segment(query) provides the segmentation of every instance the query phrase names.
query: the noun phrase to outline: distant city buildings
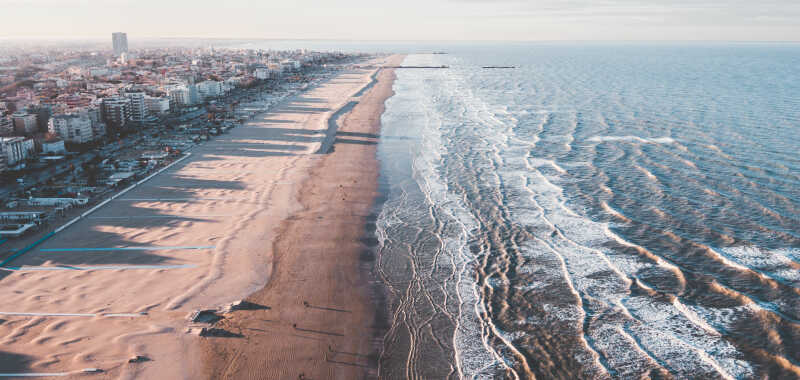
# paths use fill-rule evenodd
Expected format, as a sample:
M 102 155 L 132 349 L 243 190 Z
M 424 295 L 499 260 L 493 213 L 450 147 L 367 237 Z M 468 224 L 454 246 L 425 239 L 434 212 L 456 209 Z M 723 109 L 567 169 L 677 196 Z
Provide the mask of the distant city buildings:
M 40 105 L 28 107 L 28 112 L 36 116 L 37 133 L 43 132 L 47 132 L 48 128 L 48 123 L 50 118 L 52 114 L 52 108 L 47 105 L 40 104 Z
M 270 78 L 271 74 L 270 69 L 268 68 L 256 68 L 254 71 L 254 76 L 256 79 L 263 80 Z
M 123 130 L 126 126 L 131 117 L 130 104 L 129 99 L 119 96 L 102 99 L 102 113 L 103 119 L 109 130 L 108 132 L 118 132 Z
M 21 135 L 32 135 L 38 132 L 38 126 L 36 116 L 35 114 L 31 114 L 24 111 L 20 111 L 14 113 L 12 117 L 14 124 L 14 130 L 16 134 Z
M 6 137 L 14 135 L 14 125 L 12 120 L 10 117 L 0 116 L 0 137 Z
M 187 88 L 189 92 L 189 105 L 194 105 L 199 104 L 202 100 L 199 90 L 198 86 L 195 84 L 188 84 Z
M 56 154 L 54 155 L 62 154 L 66 153 L 65 145 L 63 140 L 59 138 L 51 138 L 53 139 L 42 141 L 42 154 L 49 155 Z
M 107 76 L 112 72 L 109 68 L 105 67 L 97 67 L 93 68 L 90 68 L 88 72 L 90 76 L 95 77 L 100 77 Z
M 190 106 L 191 102 L 190 93 L 187 87 L 183 86 L 175 86 L 169 90 L 168 94 L 170 102 L 171 109 L 178 109 Z
M 91 125 L 93 139 L 96 141 L 101 139 L 106 136 L 106 126 L 102 119 L 101 112 L 101 108 L 94 106 L 89 106 L 85 107 L 74 109 L 74 113 L 80 116 L 89 120 Z
M 50 119 L 49 132 L 57 135 L 65 141 L 70 143 L 81 144 L 89 143 L 94 140 L 94 136 L 91 121 L 86 114 L 65 114 L 63 115 L 57 115 Z
M 133 92 L 125 94 L 129 102 L 130 113 L 129 120 L 136 123 L 143 123 L 147 115 L 147 108 L 145 102 L 145 94 L 142 92 Z
M 23 163 L 34 151 L 34 144 L 32 139 L 27 139 L 23 137 L 0 137 L 0 160 L 4 161 L 2 165 L 4 169 Z
M 171 101 L 169 97 L 154 97 L 146 96 L 144 100 L 148 112 L 155 115 L 162 115 L 167 114 L 170 110 L 170 105 Z
M 122 32 L 117 32 L 112 34 L 113 52 L 116 57 L 120 57 L 123 53 L 128 54 L 128 47 L 127 34 Z
M 201 98 L 204 100 L 211 98 L 215 98 L 220 96 L 224 94 L 223 86 L 223 82 L 211 81 L 205 81 L 198 84 L 197 87 Z
M 291 71 L 296 71 L 300 69 L 301 67 L 301 62 L 300 62 L 296 60 L 288 60 L 282 63 L 286 70 Z
M 62 49 L 24 50 L 0 56 L 0 137 L 4 138 L 0 155 L 0 172 L 7 170 L 21 170 L 37 149 L 42 154 L 59 155 L 71 150 L 78 153 L 85 148 L 70 145 L 101 141 L 106 137 L 117 138 L 140 127 L 191 124 L 214 123 L 201 112 L 182 116 L 185 111 L 201 110 L 207 102 L 220 101 L 235 88 L 251 88 L 260 81 L 296 81 L 301 67 L 342 59 L 343 53 L 310 53 L 302 50 L 274 51 L 247 49 L 167 48 L 141 49 L 130 57 L 126 33 L 112 33 L 113 53 L 79 48 L 73 51 Z M 206 108 L 214 117 L 225 108 L 215 104 Z M 56 162 L 53 157 L 36 164 Z
M 6 155 L 4 150 L 5 148 L 2 143 L 2 139 L 0 141 L 0 173 L 2 173 L 8 170 L 7 160 Z M 3 138 L 1 136 L 0 139 L 1 139 Z

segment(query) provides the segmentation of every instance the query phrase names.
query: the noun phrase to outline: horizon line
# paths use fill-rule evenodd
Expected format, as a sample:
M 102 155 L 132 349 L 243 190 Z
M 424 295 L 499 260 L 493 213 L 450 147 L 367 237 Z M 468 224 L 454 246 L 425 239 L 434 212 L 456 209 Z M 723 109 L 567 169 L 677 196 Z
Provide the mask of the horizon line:
M 513 43 L 554 42 L 688 42 L 692 43 L 713 42 L 744 43 L 800 43 L 800 39 L 796 40 L 737 40 L 715 39 L 600 39 L 596 40 L 586 39 L 540 39 L 518 40 L 478 39 L 467 39 L 459 40 L 455 39 L 427 40 L 401 39 L 364 39 L 342 38 L 280 38 L 258 37 L 219 37 L 185 36 L 166 37 L 162 36 L 139 36 L 131 40 L 128 33 L 129 43 L 135 43 L 137 38 L 141 40 L 204 40 L 237 41 L 247 40 L 258 41 L 319 41 L 342 42 L 389 42 L 393 43 L 404 42 L 427 43 L 438 43 L 442 42 L 451 43 L 455 42 L 460 43 L 480 42 Z M 40 40 L 99 41 L 106 40 L 108 36 L 91 35 L 93 36 L 0 36 L 0 40 Z M 110 35 L 117 32 L 109 32 Z

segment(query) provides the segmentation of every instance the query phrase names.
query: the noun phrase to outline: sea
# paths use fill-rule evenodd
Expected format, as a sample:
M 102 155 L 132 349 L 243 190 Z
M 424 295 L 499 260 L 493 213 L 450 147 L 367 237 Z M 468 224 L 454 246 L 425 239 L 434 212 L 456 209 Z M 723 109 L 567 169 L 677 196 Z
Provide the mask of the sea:
M 410 52 L 404 66 L 448 66 L 440 69 L 396 69 L 395 95 L 387 101 L 378 149 L 381 195 L 375 232 L 378 243 L 374 272 L 385 288 L 388 325 L 379 359 L 381 379 L 637 379 L 641 378 L 780 379 L 800 378 L 800 45 L 772 43 L 575 43 L 491 43 L 442 45 Z

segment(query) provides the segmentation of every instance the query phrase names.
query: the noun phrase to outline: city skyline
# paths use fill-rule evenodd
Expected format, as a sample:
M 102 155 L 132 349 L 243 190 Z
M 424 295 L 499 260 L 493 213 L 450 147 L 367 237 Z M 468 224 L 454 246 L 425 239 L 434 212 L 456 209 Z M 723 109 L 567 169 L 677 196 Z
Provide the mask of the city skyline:
M 401 5 L 352 0 L 331 4 L 317 0 L 298 4 L 271 2 L 252 4 L 239 0 L 220 3 L 206 1 L 157 3 L 151 0 L 139 1 L 118 0 L 103 2 L 92 0 L 0 0 L 7 16 L 0 28 L 0 38 L 103 38 L 111 31 L 124 30 L 133 38 L 175 37 L 208 38 L 387 40 L 501 40 L 524 41 L 549 40 L 669 40 L 800 41 L 800 27 L 796 22 L 800 14 L 800 4 L 786 0 L 771 0 L 754 4 L 737 0 L 708 0 L 703 2 L 619 0 L 592 2 L 580 0 L 564 2 L 548 0 L 530 4 L 524 1 L 446 0 L 426 1 L 412 0 Z

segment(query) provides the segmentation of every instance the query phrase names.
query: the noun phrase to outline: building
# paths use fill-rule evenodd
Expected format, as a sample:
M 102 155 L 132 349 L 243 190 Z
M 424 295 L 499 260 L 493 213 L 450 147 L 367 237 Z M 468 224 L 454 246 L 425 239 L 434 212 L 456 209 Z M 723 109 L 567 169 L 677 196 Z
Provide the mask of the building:
M 10 117 L 0 116 L 0 137 L 5 137 L 14 135 L 14 123 Z
M 185 87 L 176 87 L 169 90 L 168 94 L 171 108 L 176 109 L 189 106 L 191 102 L 189 90 Z
M 145 119 L 147 115 L 147 108 L 145 102 L 145 94 L 141 92 L 133 92 L 125 94 L 130 103 L 130 120 L 137 123 L 142 123 Z
M 292 72 L 297 71 L 301 68 L 301 64 L 299 61 L 293 60 L 287 60 L 283 62 L 281 62 L 281 67 L 282 71 L 287 72 Z
M 28 113 L 36 115 L 37 125 L 37 132 L 47 132 L 48 128 L 48 124 L 50 119 L 52 115 L 52 109 L 50 106 L 42 104 L 43 105 L 32 106 L 28 107 Z
M 117 32 L 112 34 L 112 39 L 114 55 L 118 57 L 124 53 L 128 53 L 128 48 L 127 33 Z
M 7 160 L 5 152 L 5 148 L 3 144 L 1 142 L 0 145 L 0 173 L 2 173 L 8 170 Z M 1 140 L 3 138 L 1 137 L 0 137 Z
M 270 78 L 271 74 L 270 69 L 266 68 L 258 68 L 254 70 L 254 75 L 257 79 L 261 80 L 265 80 Z
M 187 87 L 189 94 L 189 105 L 196 105 L 202 102 L 203 100 L 198 88 L 199 87 L 195 84 L 188 84 Z
M 86 115 L 92 122 L 94 124 L 102 123 L 101 113 L 99 108 L 94 106 L 90 106 L 82 108 L 79 112 Z
M 147 109 L 149 113 L 157 115 L 168 113 L 170 109 L 170 98 L 166 97 L 151 97 L 147 96 L 144 100 Z
M 38 123 L 37 125 L 36 115 L 25 112 L 20 112 L 13 113 L 12 117 L 14 124 L 14 129 L 16 134 L 21 135 L 31 135 L 37 133 L 38 129 Z
M 242 82 L 243 77 L 233 77 L 226 79 L 224 82 L 227 87 L 228 90 L 231 90 L 240 86 Z
M 92 126 L 92 131 L 94 139 L 97 140 L 104 138 L 107 134 L 107 128 L 105 123 L 100 122 L 94 123 L 93 121 Z
M 130 103 L 128 99 L 123 97 L 115 96 L 114 97 L 104 98 L 102 102 L 102 115 L 107 127 L 108 133 L 115 133 L 120 131 L 126 127 L 130 118 Z
M 109 69 L 104 67 L 97 67 L 93 68 L 89 68 L 89 75 L 93 77 L 100 77 L 109 75 L 111 73 Z
M 44 141 L 42 143 L 42 154 L 52 154 L 57 155 L 66 153 L 66 149 L 64 143 L 62 139 L 55 138 L 50 140 Z
M 92 128 L 91 120 L 84 115 L 74 114 L 67 114 L 63 115 L 57 115 L 51 118 L 49 128 L 50 133 L 56 134 L 65 141 L 70 143 L 83 144 L 88 143 L 94 140 L 94 134 Z
M 1 155 L 0 158 L 5 158 L 5 167 L 12 167 L 23 162 L 28 159 L 33 152 L 33 140 L 22 137 L 5 137 L 0 139 L 0 151 Z
M 85 107 L 78 112 L 82 115 L 84 115 L 90 120 L 92 128 L 94 140 L 98 140 L 104 138 L 106 135 L 106 126 L 102 119 L 101 114 L 100 108 L 95 107 L 91 106 L 92 107 Z
M 212 81 L 205 81 L 198 84 L 197 87 L 201 97 L 204 100 L 210 98 L 216 98 L 224 94 L 223 93 L 222 82 Z

